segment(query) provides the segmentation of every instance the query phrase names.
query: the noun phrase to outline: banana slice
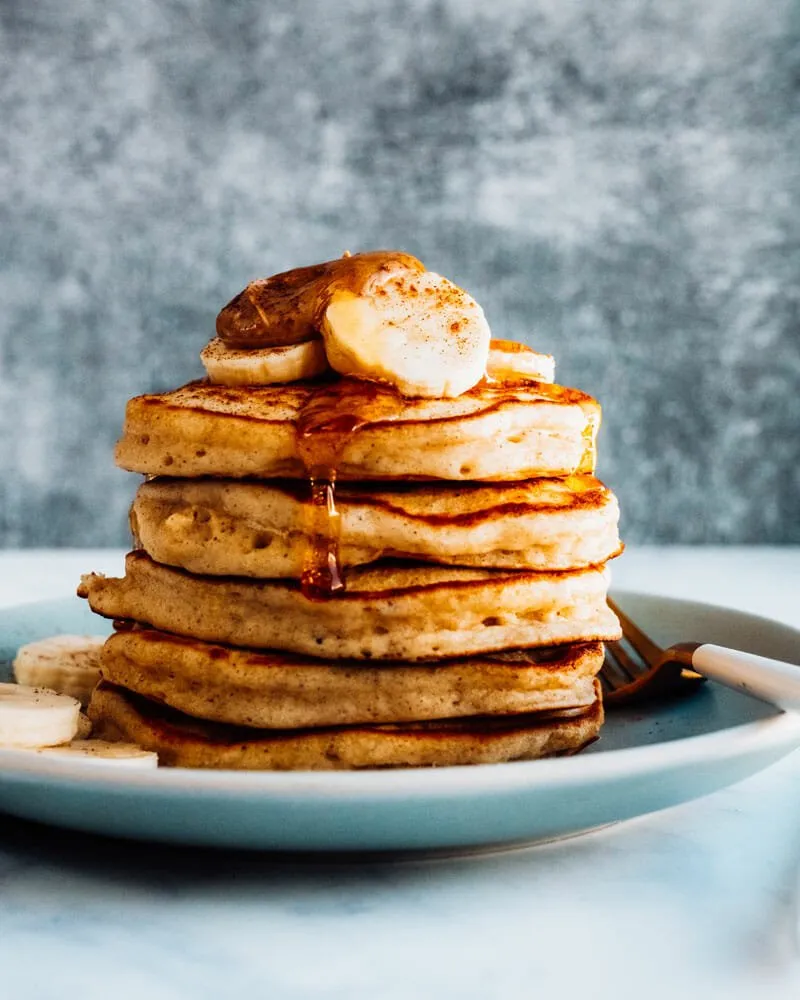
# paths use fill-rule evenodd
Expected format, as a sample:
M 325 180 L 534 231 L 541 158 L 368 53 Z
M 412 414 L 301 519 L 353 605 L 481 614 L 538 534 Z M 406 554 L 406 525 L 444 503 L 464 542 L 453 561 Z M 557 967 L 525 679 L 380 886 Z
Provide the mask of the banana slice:
M 77 739 L 64 745 L 39 749 L 35 751 L 38 755 L 68 760 L 77 760 L 91 764 L 121 766 L 136 768 L 155 768 L 158 763 L 158 755 L 154 752 L 145 750 L 136 744 L 120 742 L 110 742 L 98 739 Z
M 491 332 L 482 309 L 470 295 L 445 278 L 432 272 L 396 269 L 377 272 L 369 278 L 358 295 L 346 289 L 335 289 L 324 313 L 321 325 L 328 361 L 333 368 L 342 374 L 391 383 L 404 395 L 426 397 L 456 397 L 477 384 L 486 372 Z
M 487 374 L 490 379 L 503 382 L 512 382 L 518 379 L 524 379 L 552 383 L 555 377 L 555 362 L 552 355 L 541 354 L 534 351 L 526 345 L 514 341 L 493 339 L 490 344 L 489 358 L 487 364 Z
M 100 677 L 100 654 L 106 638 L 97 636 L 59 635 L 23 645 L 18 651 L 13 664 L 14 676 L 19 684 L 45 688 L 75 698 L 85 707 Z
M 81 704 L 76 699 L 42 688 L 9 683 L 0 683 L 0 746 L 38 748 L 67 743 L 77 734 Z
M 269 347 L 251 350 L 228 347 L 218 338 L 214 338 L 202 351 L 200 357 L 211 382 L 226 385 L 266 385 L 284 383 L 311 378 L 327 370 L 329 366 L 322 340 L 318 338 L 282 347 Z

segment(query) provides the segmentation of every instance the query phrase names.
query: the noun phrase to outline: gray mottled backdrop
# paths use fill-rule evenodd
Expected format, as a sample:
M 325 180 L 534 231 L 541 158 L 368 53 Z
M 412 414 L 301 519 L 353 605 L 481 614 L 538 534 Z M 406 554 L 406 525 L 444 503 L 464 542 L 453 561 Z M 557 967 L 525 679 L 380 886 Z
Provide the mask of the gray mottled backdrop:
M 111 450 L 129 394 L 183 382 L 199 373 L 197 353 L 212 331 L 216 312 L 249 278 L 361 248 L 401 247 L 466 286 L 484 305 L 497 336 L 521 338 L 558 356 L 560 380 L 597 394 L 605 408 L 601 472 L 621 495 L 628 541 L 800 542 L 800 17 L 792 0 L 378 0 L 213 2 L 209 0 L 0 0 L 0 544 L 121 544 L 134 478 L 112 468 Z

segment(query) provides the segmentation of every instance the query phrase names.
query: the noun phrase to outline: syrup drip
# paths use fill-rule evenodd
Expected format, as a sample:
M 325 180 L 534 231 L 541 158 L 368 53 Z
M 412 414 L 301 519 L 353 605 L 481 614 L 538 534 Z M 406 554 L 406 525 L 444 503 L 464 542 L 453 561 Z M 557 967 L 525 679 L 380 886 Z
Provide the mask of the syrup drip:
M 335 494 L 337 475 L 346 449 L 360 431 L 376 424 L 400 419 L 406 405 L 403 397 L 393 390 L 373 382 L 350 378 L 341 378 L 320 386 L 304 407 L 298 418 L 299 450 L 309 477 L 310 493 L 305 509 L 306 530 L 309 540 L 305 563 L 301 577 L 301 589 L 305 597 L 314 600 L 324 600 L 345 589 L 344 573 L 339 560 L 340 516 L 336 509 Z
M 600 422 L 600 415 L 596 412 L 592 412 L 587 415 L 587 422 L 582 432 L 582 437 L 584 444 L 584 451 L 576 471 L 579 474 L 593 474 L 596 466 L 597 454 L 596 440 Z
M 138 521 L 135 512 L 133 504 L 129 507 L 129 525 L 131 541 L 131 546 L 134 551 L 142 548 L 142 544 L 139 532 Z
M 320 468 L 309 473 L 309 501 L 304 508 L 308 546 L 301 578 L 301 586 L 304 596 L 313 600 L 322 600 L 345 588 L 344 577 L 339 560 L 339 544 L 341 527 L 340 516 L 335 504 L 335 469 Z

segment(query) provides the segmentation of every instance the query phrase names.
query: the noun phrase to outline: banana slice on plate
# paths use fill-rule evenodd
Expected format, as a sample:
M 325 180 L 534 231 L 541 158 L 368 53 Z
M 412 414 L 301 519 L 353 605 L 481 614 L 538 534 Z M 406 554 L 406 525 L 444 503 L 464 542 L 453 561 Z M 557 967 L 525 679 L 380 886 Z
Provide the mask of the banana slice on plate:
M 30 748 L 49 747 L 70 742 L 78 732 L 80 709 L 80 704 L 77 699 L 43 688 L 11 683 L 0 683 L 0 747 Z
M 45 688 L 75 698 L 85 707 L 100 677 L 100 656 L 106 638 L 96 636 L 64 634 L 51 637 L 26 644 L 19 649 L 13 664 L 14 677 L 19 684 Z
M 287 346 L 244 349 L 229 347 L 218 338 L 214 338 L 202 351 L 200 357 L 211 382 L 224 385 L 266 385 L 284 383 L 311 378 L 329 369 L 329 365 L 322 340 L 318 338 Z
M 39 756 L 67 761 L 78 761 L 82 763 L 137 768 L 153 768 L 158 766 L 157 753 L 146 750 L 135 744 L 120 742 L 110 742 L 98 739 L 76 739 L 64 745 L 39 749 L 34 752 Z
M 331 367 L 342 374 L 391 384 L 408 397 L 455 397 L 467 391 L 479 382 L 486 372 L 491 332 L 481 306 L 466 292 L 435 272 L 395 269 L 377 272 L 368 279 L 358 295 L 346 289 L 337 289 L 332 293 L 321 322 L 326 354 Z
M 524 379 L 552 383 L 555 377 L 555 361 L 552 355 L 538 353 L 526 345 L 515 341 L 493 339 L 490 344 L 489 356 L 487 364 L 487 376 L 491 379 L 503 382 L 512 382 L 518 379 Z

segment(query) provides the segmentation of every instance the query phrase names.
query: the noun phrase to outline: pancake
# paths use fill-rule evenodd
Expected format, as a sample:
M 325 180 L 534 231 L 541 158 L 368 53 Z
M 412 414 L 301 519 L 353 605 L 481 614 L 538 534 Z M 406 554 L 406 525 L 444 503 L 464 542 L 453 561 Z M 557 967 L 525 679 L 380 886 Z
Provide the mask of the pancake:
M 200 577 L 156 563 L 141 551 L 128 554 L 124 579 L 92 574 L 83 577 L 78 593 L 87 598 L 93 610 L 108 618 L 133 620 L 166 631 L 207 641 L 258 649 L 271 648 L 326 658 L 410 660 L 451 658 L 498 650 L 549 645 L 573 641 L 614 639 L 620 636 L 617 619 L 606 605 L 608 572 L 601 568 L 559 573 L 520 572 L 388 563 L 349 571 L 346 592 L 321 602 L 304 597 L 296 581 L 258 581 L 237 577 Z
M 255 652 L 202 642 L 145 628 L 118 631 L 106 641 L 102 656 L 103 679 L 197 718 L 244 726 L 278 729 L 427 720 L 475 715 L 511 714 L 588 707 L 594 700 L 594 677 L 603 665 L 602 643 L 581 643 L 535 650 L 520 650 L 435 664 L 408 665 L 392 663 L 376 666 L 359 661 L 323 661 L 275 651 Z
M 386 557 L 412 558 L 453 565 L 551 570 L 568 570 L 599 564 L 619 553 L 618 504 L 612 492 L 591 476 L 575 476 L 553 480 L 539 479 L 517 484 L 380 486 L 344 485 L 336 490 L 336 508 L 340 515 L 339 562 L 346 566 L 364 565 Z M 285 481 L 189 480 L 157 478 L 140 486 L 131 511 L 132 528 L 141 547 L 156 561 L 198 574 L 247 576 L 259 578 L 300 578 L 309 548 L 308 519 L 305 515 L 308 491 L 303 484 Z
M 467 719 L 385 725 L 289 730 L 256 730 L 196 720 L 103 681 L 95 690 L 88 712 L 96 735 L 102 739 L 131 741 L 158 754 L 161 765 L 182 767 L 269 770 L 330 770 L 482 764 L 531 759 L 577 751 L 597 737 L 604 717 L 597 682 L 595 702 L 588 708 L 564 714 L 536 713 L 502 717 L 472 717 Z
M 339 479 L 434 479 L 480 481 L 518 480 L 593 471 L 596 433 L 600 418 L 600 405 L 581 391 L 538 382 L 481 384 L 454 399 L 406 399 L 372 383 L 343 379 L 259 387 L 223 386 L 197 381 L 169 393 L 136 397 L 128 402 L 123 435 L 116 448 L 116 463 L 126 469 L 150 475 L 276 478 L 305 476 L 299 427 L 312 407 L 318 420 L 322 402 L 337 415 L 365 423 L 342 440 L 335 463 Z

